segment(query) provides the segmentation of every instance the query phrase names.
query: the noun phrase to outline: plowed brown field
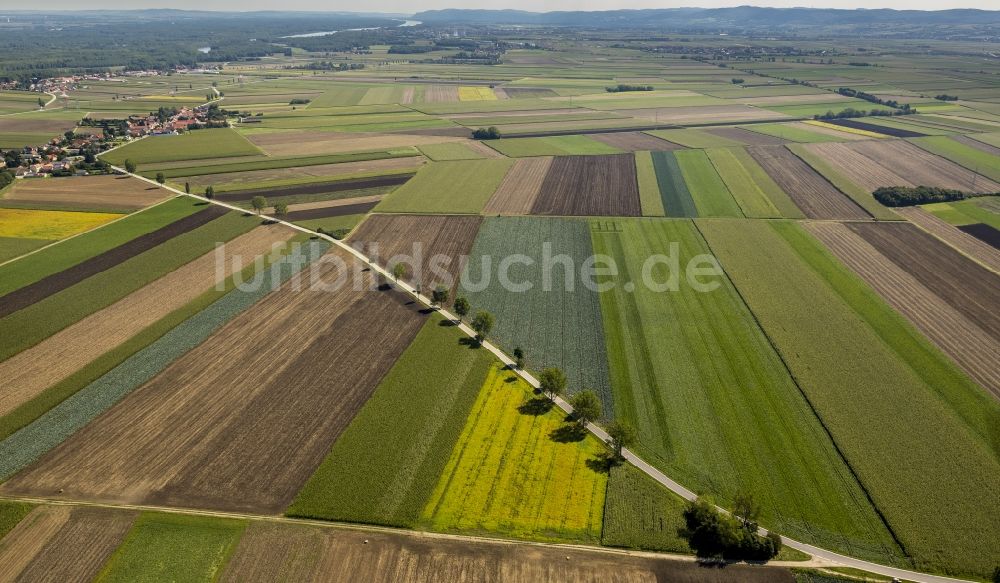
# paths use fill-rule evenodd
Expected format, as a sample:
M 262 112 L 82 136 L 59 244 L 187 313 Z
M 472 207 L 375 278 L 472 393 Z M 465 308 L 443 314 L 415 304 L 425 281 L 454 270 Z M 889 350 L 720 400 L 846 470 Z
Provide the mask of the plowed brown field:
M 11 190 L 2 197 L 3 201 L 72 209 L 139 209 L 175 195 L 169 191 L 128 176 L 112 176 L 86 176 L 45 179 L 19 180 Z
M 1000 192 L 1000 184 L 939 156 L 930 153 L 904 140 L 877 140 L 852 143 L 849 147 L 880 164 L 891 168 L 898 174 L 905 177 L 912 183 L 916 185 L 933 186 L 979 193 Z
M 554 159 L 532 208 L 532 214 L 564 216 L 641 216 L 641 211 L 634 156 L 630 154 L 595 156 L 567 156 Z
M 483 211 L 484 215 L 526 215 L 530 213 L 552 163 L 552 157 L 537 157 L 535 158 L 523 158 L 516 160 L 493 195 L 487 203 Z
M 751 155 L 803 212 L 808 218 L 829 219 L 870 219 L 870 215 L 821 176 L 807 164 L 783 146 L 755 146 L 746 148 Z
M 861 277 L 890 305 L 899 312 L 983 387 L 1000 397 L 1000 343 L 886 257 L 843 223 L 806 223 L 807 229 L 829 248 L 839 259 Z
M 420 283 L 423 290 L 431 290 L 439 285 L 446 285 L 453 293 L 464 265 L 463 260 L 470 252 L 481 223 L 481 217 L 475 216 L 376 215 L 371 216 L 354 231 L 349 240 L 352 246 L 360 247 L 365 254 L 376 259 L 379 264 L 390 267 L 393 262 L 408 263 L 405 279 L 411 283 Z M 436 255 L 448 260 L 435 263 L 441 268 L 441 276 L 433 272 L 431 263 Z M 412 264 L 401 258 L 394 261 L 393 256 L 412 256 Z M 416 261 L 419 248 L 420 261 Z
M 302 279 L 295 278 L 213 334 L 210 338 L 4 485 L 3 492 L 54 495 L 63 498 L 271 513 L 283 510 L 313 471 L 426 319 L 417 306 L 397 291 L 371 291 L 371 272 L 339 249 L 313 264 Z M 320 281 L 331 287 L 339 278 L 347 281 L 335 291 L 318 291 L 309 281 Z
M 450 102 L 459 100 L 459 92 L 457 86 L 449 85 L 430 85 L 425 88 L 424 92 L 423 101 L 432 103 L 439 102 Z
M 0 540 L 0 563 L 3 567 L 0 571 L 0 582 L 16 581 L 16 575 L 23 571 L 57 534 L 69 520 L 71 509 L 67 507 L 42 506 L 34 509 Z
M 893 209 L 898 213 L 921 228 L 942 240 L 996 272 L 1000 274 L 1000 250 L 975 237 L 964 232 L 919 207 L 910 207 Z
M 217 252 L 213 251 L 138 290 L 112 305 L 92 314 L 34 346 L 0 363 L 0 378 L 4 378 L 4 390 L 0 392 L 0 416 L 5 415 L 43 391 L 124 342 L 147 327 L 211 289 L 217 282 Z M 226 260 L 224 276 L 253 262 L 254 258 L 269 252 L 274 244 L 289 240 L 296 232 L 281 225 L 260 226 L 230 241 L 224 248 Z M 233 257 L 239 257 L 240 264 L 234 266 Z
M 751 131 L 743 128 L 733 127 L 723 127 L 721 128 L 704 128 L 703 131 L 725 138 L 735 140 L 750 145 L 781 145 L 789 142 L 788 141 L 777 137 Z
M 684 147 L 642 132 L 612 132 L 610 133 L 604 133 L 592 134 L 588 137 L 628 152 L 645 151 L 667 151 L 681 149 Z
M 871 192 L 881 187 L 902 186 L 917 186 L 913 183 L 896 173 L 889 167 L 884 166 L 846 144 L 842 143 L 814 143 L 804 145 L 804 147 L 819 155 L 846 177 L 866 190 Z

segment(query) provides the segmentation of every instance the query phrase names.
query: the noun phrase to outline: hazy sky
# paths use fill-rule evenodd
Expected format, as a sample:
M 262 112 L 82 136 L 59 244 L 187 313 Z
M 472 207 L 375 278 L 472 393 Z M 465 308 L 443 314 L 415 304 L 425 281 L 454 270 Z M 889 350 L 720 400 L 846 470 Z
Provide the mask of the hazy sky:
M 214 0 L 210 2 L 199 0 L 89 0 L 82 1 L 54 0 L 35 5 L 19 0 L 0 0 L 0 10 L 64 9 L 68 10 L 129 8 L 162 8 L 216 10 L 306 10 L 377 11 L 403 13 L 411 13 L 423 10 L 446 8 L 512 8 L 539 12 L 557 10 L 600 10 L 638 8 L 665 8 L 685 6 L 716 7 L 746 4 L 783 7 L 799 6 L 833 8 L 885 8 L 937 10 L 951 8 L 965 8 L 1000 9 L 1000 0 L 765 0 L 758 2 L 723 0 L 681 0 L 673 2 L 657 0 L 503 0 L 499 2 L 492 0 L 368 0 L 359 4 L 324 0 Z

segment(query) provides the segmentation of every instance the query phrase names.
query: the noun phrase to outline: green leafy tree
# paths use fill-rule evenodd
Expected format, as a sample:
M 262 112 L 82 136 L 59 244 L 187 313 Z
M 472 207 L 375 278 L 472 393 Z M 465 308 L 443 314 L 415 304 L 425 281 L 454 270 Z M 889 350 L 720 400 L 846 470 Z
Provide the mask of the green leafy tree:
M 453 309 L 455 313 L 459 318 L 459 321 L 462 321 L 466 315 L 470 312 L 471 306 L 468 300 L 464 297 L 460 297 L 462 296 L 456 298 L 453 305 Z
M 205 198 L 209 199 L 210 200 L 214 199 L 215 194 L 214 191 L 214 187 L 212 186 L 208 186 L 205 190 Z
M 471 325 L 476 334 L 476 341 L 483 342 L 493 328 L 494 322 L 494 318 L 492 314 L 486 311 L 478 311 L 472 320 Z
M 609 436 L 608 444 L 611 448 L 616 458 L 623 459 L 623 450 L 634 444 L 637 440 L 637 436 L 634 428 L 626 422 L 616 420 L 609 424 L 606 429 Z
M 542 370 L 539 376 L 540 390 L 552 400 L 564 393 L 568 384 L 566 375 L 561 369 L 553 367 Z
M 391 272 L 395 280 L 398 281 L 405 276 L 406 272 L 406 265 L 402 263 L 394 263 L 391 268 Z
M 190 182 L 185 182 L 185 192 L 188 194 L 192 193 L 191 192 Z
M 571 404 L 574 410 L 574 416 L 578 424 L 582 427 L 597 420 L 602 416 L 603 412 L 602 404 L 598 396 L 593 390 L 586 389 L 574 395 L 571 399 Z
M 263 209 L 267 207 L 267 202 L 265 197 L 259 195 L 255 196 L 251 199 L 251 206 L 259 216 L 262 213 Z
M 288 206 L 286 202 L 277 202 L 273 205 L 274 215 L 277 217 L 281 218 L 286 216 L 288 212 Z
M 135 162 L 130 159 L 126 159 L 124 163 L 125 168 L 128 173 L 133 174 L 137 171 L 137 166 Z
M 166 179 L 164 173 L 159 171 L 156 175 L 155 179 L 158 184 L 162 185 L 164 184 Z
M 516 347 L 513 352 L 516 369 L 523 369 L 525 365 L 525 354 L 522 348 Z
M 449 290 L 442 286 L 438 286 L 431 292 L 431 302 L 432 306 L 439 307 L 446 303 L 449 297 Z

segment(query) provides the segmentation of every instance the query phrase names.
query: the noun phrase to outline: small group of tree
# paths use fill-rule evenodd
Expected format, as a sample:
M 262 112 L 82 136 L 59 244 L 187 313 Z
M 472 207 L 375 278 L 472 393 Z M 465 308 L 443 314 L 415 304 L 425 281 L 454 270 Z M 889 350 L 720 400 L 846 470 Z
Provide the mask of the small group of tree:
M 166 180 L 165 174 L 162 172 L 158 172 L 155 177 L 156 182 L 161 185 L 165 184 Z
M 479 310 L 471 320 L 470 326 L 476 334 L 475 338 L 479 345 L 483 343 L 491 331 L 495 322 L 494 317 L 489 311 Z
M 291 105 L 306 105 L 312 102 L 311 101 L 311 100 L 307 98 L 294 98 L 288 103 Z
M 881 187 L 873 191 L 874 198 L 885 206 L 894 207 L 904 207 L 939 202 L 949 202 L 967 199 L 971 195 L 959 190 L 925 186 L 908 187 L 902 186 L 894 186 L 892 187 Z
M 617 84 L 619 85 L 606 87 L 606 92 L 613 93 L 624 92 L 647 91 L 653 91 L 654 87 L 650 85 L 639 85 Z
M 124 166 L 127 172 L 131 174 L 135 173 L 137 169 L 137 165 L 134 161 L 130 159 L 126 159 L 124 162 Z
M 387 50 L 388 54 L 418 54 L 432 52 L 439 49 L 438 47 L 431 45 L 399 44 L 394 44 Z
M 488 140 L 499 139 L 501 136 L 499 129 L 494 126 L 487 128 L 479 128 L 473 131 L 472 136 L 474 139 L 483 140 Z
M 207 187 L 206 187 L 204 195 L 206 199 L 213 200 L 215 196 L 214 186 L 209 186 Z
M 757 518 L 760 510 L 749 495 L 737 495 L 733 515 L 726 515 L 717 510 L 710 500 L 702 498 L 689 502 L 683 512 L 685 524 L 682 534 L 698 557 L 731 560 L 766 561 L 772 559 L 780 552 L 782 545 L 780 537 L 775 533 L 770 533 L 766 536 L 761 536 L 758 532 Z
M 263 209 L 267 207 L 267 201 L 265 197 L 260 195 L 254 196 L 251 200 L 251 206 L 255 212 L 259 215 L 262 213 Z
M 11 172 L 7 170 L 2 170 L 4 171 L 0 171 L 0 190 L 1 190 L 9 185 L 14 182 L 15 178 Z
M 740 85 L 744 83 L 746 81 L 742 78 L 731 78 L 731 83 L 735 85 Z
M 288 213 L 288 204 L 282 201 L 278 201 L 272 205 L 273 211 L 274 216 L 278 218 L 284 218 Z
M 936 100 L 947 101 L 956 101 L 960 98 L 957 96 L 945 94 L 941 94 L 936 96 L 935 97 Z

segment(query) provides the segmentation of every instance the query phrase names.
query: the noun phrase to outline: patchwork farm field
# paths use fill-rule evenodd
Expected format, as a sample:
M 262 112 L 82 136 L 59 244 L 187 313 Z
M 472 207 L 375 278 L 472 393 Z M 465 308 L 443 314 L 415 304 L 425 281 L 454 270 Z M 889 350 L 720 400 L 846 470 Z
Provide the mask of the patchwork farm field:
M 122 165 L 128 159 L 139 165 L 175 161 L 260 155 L 262 152 L 245 138 L 231 128 L 201 130 L 177 136 L 154 136 L 131 143 L 103 156 L 111 164 Z
M 0 206 L 43 209 L 86 210 L 108 209 L 115 210 L 132 210 L 142 208 L 171 197 L 172 193 L 127 176 L 88 176 L 51 179 L 20 181 L 0 198 Z M 47 219 L 45 223 L 56 222 Z

